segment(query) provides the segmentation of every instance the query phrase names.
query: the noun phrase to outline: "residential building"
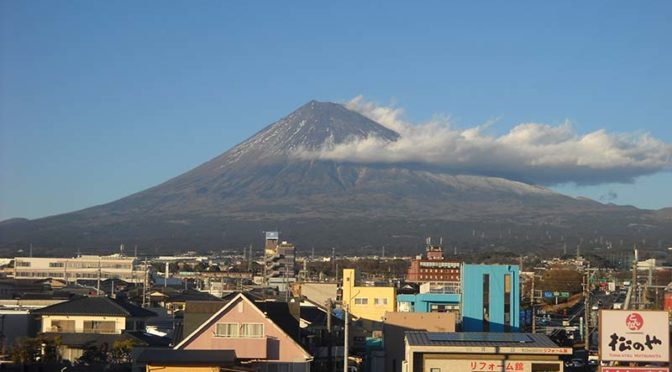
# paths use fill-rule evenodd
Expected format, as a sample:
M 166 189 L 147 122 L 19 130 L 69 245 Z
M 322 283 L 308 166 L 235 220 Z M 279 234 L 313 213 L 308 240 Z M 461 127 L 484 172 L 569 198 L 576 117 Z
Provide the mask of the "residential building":
M 353 316 L 377 322 L 381 322 L 386 312 L 392 312 L 396 311 L 396 289 L 393 287 L 371 287 L 359 286 L 360 282 L 358 276 L 358 272 L 354 269 L 344 269 L 342 280 L 342 303 Z
M 288 291 L 291 284 L 296 281 L 295 276 L 295 246 L 287 241 L 283 241 L 279 243 L 279 232 L 266 232 L 265 253 L 265 277 L 268 285 L 277 287 L 283 292 Z
M 409 331 L 450 332 L 455 332 L 456 326 L 456 314 L 452 312 L 442 313 L 411 313 L 389 312 L 385 314 L 383 322 L 383 330 L 385 357 L 385 366 L 383 370 L 393 372 L 402 372 L 401 368 L 404 357 L 404 341 L 405 333 Z
M 520 298 L 519 269 L 517 265 L 480 265 L 464 264 L 462 271 L 462 293 L 465 299 L 461 304 L 462 328 L 464 332 L 517 332 L 519 328 Z
M 443 255 L 443 251 L 441 246 L 432 246 L 431 239 L 427 238 L 425 257 L 419 256 L 411 262 L 406 275 L 406 281 L 414 283 L 431 282 L 450 282 L 459 283 L 460 279 L 460 273 L 461 261 L 445 259 Z
M 299 321 L 292 314 L 287 303 L 272 301 L 255 301 L 242 293 L 237 293 L 226 299 L 227 302 L 205 321 L 185 337 L 175 346 L 174 350 L 231 350 L 235 352 L 237 361 L 245 362 L 247 367 L 260 372 L 281 370 L 291 372 L 299 372 L 309 371 L 312 358 L 311 354 L 300 345 L 299 337 Z M 189 303 L 185 310 L 189 313 Z
M 526 372 L 549 371 L 563 371 L 563 362 L 559 357 L 572 354 L 572 348 L 559 347 L 544 334 L 483 332 L 461 333 L 427 332 L 423 331 L 410 331 L 405 333 L 405 358 L 401 371 L 410 372 L 466 372 L 507 371 Z
M 129 338 L 133 338 L 151 347 L 155 340 L 159 344 L 168 344 L 156 338 L 144 334 L 146 320 L 155 315 L 154 313 L 122 300 L 105 297 L 83 297 L 74 300 L 63 302 L 35 310 L 31 313 L 39 316 L 41 320 L 41 334 L 59 336 L 61 341 L 60 352 L 63 359 L 74 361 L 81 356 L 88 346 L 106 344 L 111 347 L 115 341 Z
M 117 254 L 109 256 L 83 255 L 73 258 L 15 257 L 14 262 L 14 279 L 43 279 L 50 278 L 59 279 L 69 282 L 76 282 L 80 280 L 90 280 L 121 279 L 130 283 L 140 283 L 144 281 L 144 271 L 135 270 L 136 258 L 123 256 Z

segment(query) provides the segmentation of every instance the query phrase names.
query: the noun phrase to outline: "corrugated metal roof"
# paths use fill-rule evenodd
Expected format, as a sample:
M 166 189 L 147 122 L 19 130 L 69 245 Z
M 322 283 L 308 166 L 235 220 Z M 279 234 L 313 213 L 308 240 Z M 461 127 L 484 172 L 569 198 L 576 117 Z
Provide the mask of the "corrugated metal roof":
M 518 342 L 486 341 L 450 341 L 430 339 L 430 335 L 434 333 L 423 331 L 410 331 L 405 333 L 410 346 L 452 346 L 456 347 L 465 346 L 490 347 L 515 347 L 538 348 L 558 348 L 559 346 L 552 341 L 548 336 L 541 334 L 524 333 L 529 337 L 531 341 L 522 343 Z M 490 335 L 497 334 L 490 332 L 469 332 L 471 338 L 476 339 L 481 335 L 485 340 Z

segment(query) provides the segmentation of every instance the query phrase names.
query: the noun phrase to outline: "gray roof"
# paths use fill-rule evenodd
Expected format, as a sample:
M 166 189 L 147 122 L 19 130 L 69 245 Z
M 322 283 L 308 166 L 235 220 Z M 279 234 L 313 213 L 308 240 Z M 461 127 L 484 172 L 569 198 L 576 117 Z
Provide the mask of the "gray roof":
M 94 315 L 117 316 L 145 318 L 157 315 L 150 311 L 128 302 L 118 299 L 111 299 L 107 297 L 84 297 L 64 302 L 63 302 L 32 311 L 39 315 Z
M 515 341 L 491 341 L 499 335 L 513 335 L 509 333 L 483 332 L 464 332 L 472 340 L 461 340 L 457 341 L 449 340 L 440 340 L 441 337 L 432 337 L 434 336 L 449 335 L 449 333 L 418 331 L 410 331 L 405 333 L 409 346 L 445 346 L 462 347 L 466 346 L 487 347 L 514 347 L 537 348 L 560 348 L 549 337 L 543 334 L 521 333 L 515 334 L 528 336 L 530 341 L 522 343 Z M 475 341 L 479 339 L 486 340 L 491 339 L 487 341 Z

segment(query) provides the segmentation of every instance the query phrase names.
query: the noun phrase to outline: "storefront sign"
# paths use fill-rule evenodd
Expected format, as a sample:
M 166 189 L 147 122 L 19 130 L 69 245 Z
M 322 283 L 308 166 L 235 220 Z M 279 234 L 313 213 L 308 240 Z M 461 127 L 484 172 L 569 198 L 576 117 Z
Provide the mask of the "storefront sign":
M 628 310 L 601 310 L 599 330 L 600 338 L 600 359 L 606 361 L 669 362 L 669 334 L 670 330 L 667 312 L 662 311 Z
M 529 372 L 542 370 L 543 371 L 560 371 L 562 367 L 562 361 L 545 361 L 513 360 L 515 361 L 496 359 L 453 359 L 429 358 L 424 360 L 425 371 L 434 371 L 438 370 L 442 371 L 459 372 Z

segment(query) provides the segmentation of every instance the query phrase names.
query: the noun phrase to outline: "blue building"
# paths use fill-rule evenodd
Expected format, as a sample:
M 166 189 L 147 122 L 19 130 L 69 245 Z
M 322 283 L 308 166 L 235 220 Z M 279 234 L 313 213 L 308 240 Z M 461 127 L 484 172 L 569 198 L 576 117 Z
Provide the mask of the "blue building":
M 404 312 L 436 312 L 459 311 L 460 305 L 461 295 L 456 293 L 420 293 L 416 294 L 405 294 L 397 295 L 397 310 Z
M 461 299 L 461 288 L 459 282 L 426 282 L 420 285 L 419 293 L 413 294 L 403 294 L 397 295 L 397 311 L 402 312 L 449 312 L 447 311 L 459 312 Z
M 463 332 L 517 332 L 519 328 L 520 296 L 519 271 L 518 265 L 480 265 L 464 264 L 462 271 L 462 292 L 464 296 L 461 308 Z

